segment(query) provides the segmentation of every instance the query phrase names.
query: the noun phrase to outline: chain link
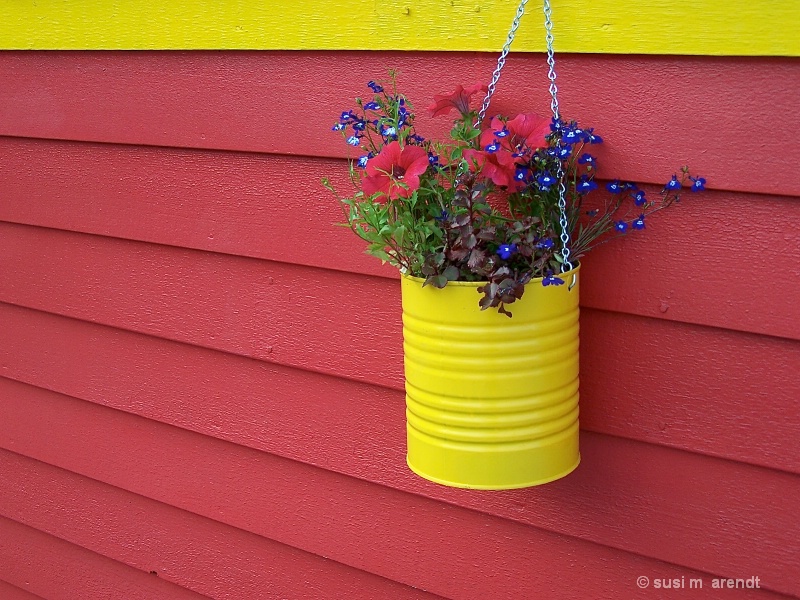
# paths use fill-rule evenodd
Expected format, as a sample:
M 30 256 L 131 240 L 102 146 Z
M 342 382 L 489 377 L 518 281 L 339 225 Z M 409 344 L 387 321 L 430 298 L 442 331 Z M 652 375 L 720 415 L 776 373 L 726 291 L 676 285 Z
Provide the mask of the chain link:
M 498 82 L 508 54 L 513 41 L 521 19 L 524 14 L 524 10 L 528 0 L 521 0 L 507 37 L 507 39 L 503 47 L 491 80 L 487 88 L 487 92 L 475 123 L 475 127 L 479 127 L 485 117 Z
M 556 83 L 555 59 L 553 45 L 554 40 L 552 32 L 552 13 L 550 0 L 544 0 L 544 9 L 546 36 L 548 73 L 548 78 L 550 82 L 551 106 L 553 117 L 556 123 L 560 123 L 560 117 L 557 93 L 558 89 Z M 557 161 L 557 171 L 556 176 L 558 181 L 560 221 L 561 232 L 560 237 L 562 244 L 562 272 L 572 270 L 573 266 L 570 260 L 570 247 L 569 226 L 566 209 L 566 191 L 564 179 L 564 174 L 560 158 Z

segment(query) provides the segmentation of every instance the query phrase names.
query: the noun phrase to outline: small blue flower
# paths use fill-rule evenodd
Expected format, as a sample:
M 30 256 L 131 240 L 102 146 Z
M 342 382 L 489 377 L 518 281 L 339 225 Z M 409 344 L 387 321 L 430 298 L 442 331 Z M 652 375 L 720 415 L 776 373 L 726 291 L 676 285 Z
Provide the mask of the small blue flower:
M 542 279 L 542 286 L 555 285 L 562 285 L 565 283 L 563 279 L 556 277 L 551 273 Z
M 537 248 L 544 249 L 552 249 L 554 245 L 554 241 L 550 238 L 546 238 L 546 239 L 539 241 L 536 245 Z
M 354 131 L 362 131 L 366 128 L 366 124 L 364 121 L 360 120 L 352 124 Z
M 645 191 L 640 190 L 631 195 L 636 206 L 640 206 L 644 205 L 647 201 Z
M 606 184 L 606 189 L 613 194 L 617 194 L 621 193 L 625 189 L 623 184 L 618 180 L 614 180 Z
M 428 158 L 430 166 L 434 167 L 438 167 L 440 166 L 439 157 L 433 153 L 429 152 L 428 154 Z
M 517 244 L 504 244 L 499 246 L 496 253 L 504 260 L 508 260 L 517 250 Z
M 562 139 L 565 143 L 569 144 L 573 144 L 579 142 L 583 138 L 583 134 L 582 130 L 576 128 L 574 129 L 568 129 L 564 131 Z
M 549 174 L 550 173 L 545 172 L 537 177 L 537 182 L 542 190 L 548 190 L 552 185 L 556 184 L 556 178 Z
M 380 104 L 377 102 L 373 101 L 364 105 L 364 110 L 369 110 L 376 111 L 380 109 Z
M 485 147 L 485 151 L 490 152 L 488 153 L 493 153 L 499 150 L 500 148 L 500 144 L 498 140 L 494 140 L 493 142 Z
M 396 136 L 397 131 L 395 127 L 391 126 L 383 126 L 382 130 L 381 131 L 382 136 L 386 138 L 391 138 L 395 136 Z
M 369 153 L 369 154 L 359 157 L 357 164 L 360 168 L 365 168 L 369 159 L 372 158 L 372 153 Z
M 678 180 L 677 175 L 673 175 L 671 180 L 665 185 L 665 190 L 679 190 L 682 186 L 680 181 Z
M 406 139 L 410 142 L 420 144 L 425 141 L 425 138 L 417 134 L 413 134 Z
M 636 230 L 640 230 L 645 229 L 645 223 L 644 219 L 645 215 L 643 214 L 636 219 L 631 223 L 631 227 Z
M 344 123 L 347 123 L 352 120 L 357 119 L 356 115 L 355 115 L 350 111 L 345 111 L 343 112 L 342 112 L 340 117 L 340 121 Z
M 554 149 L 554 156 L 562 160 L 566 160 L 571 155 L 572 151 L 572 146 L 568 145 L 562 146 Z
M 442 210 L 439 216 L 434 217 L 435 219 L 436 220 L 442 222 L 448 219 L 449 215 L 448 211 L 444 210 Z
M 580 158 L 579 156 L 578 162 L 581 164 L 594 165 L 596 160 L 595 157 L 587 153 L 584 153 Z
M 350 145 L 355 147 L 359 146 L 360 142 L 360 138 L 358 136 L 354 135 L 348 138 L 347 137 L 346 143 Z
M 551 121 L 550 128 L 552 132 L 560 132 L 564 128 L 564 124 L 562 120 L 555 118 L 557 117 L 553 117 Z
M 383 91 L 383 87 L 375 82 L 376 81 L 368 81 L 367 86 L 375 93 L 380 93 Z
M 501 129 L 503 130 L 498 131 L 494 131 L 495 136 L 498 138 L 502 138 L 506 137 L 511 134 L 510 133 L 506 128 Z
M 626 232 L 628 228 L 628 224 L 624 221 L 620 220 L 621 221 L 616 221 L 614 224 L 615 229 L 619 232 L 624 233 Z
M 588 179 L 586 176 L 582 176 L 580 180 L 576 185 L 576 191 L 580 194 L 586 194 L 597 188 L 598 186 L 592 179 Z
M 591 144 L 598 144 L 603 143 L 603 139 L 598 135 L 594 134 L 592 128 L 583 131 L 583 138 L 584 142 Z
M 529 179 L 530 175 L 530 170 L 526 167 L 517 167 L 515 174 L 515 180 L 520 181 L 525 181 Z
M 695 192 L 699 192 L 705 190 L 705 186 L 706 182 L 705 178 L 700 177 L 694 178 L 696 177 L 690 177 L 692 184 L 690 191 Z
M 346 128 L 346 125 L 342 123 L 337 123 L 332 127 L 332 131 L 340 131 Z

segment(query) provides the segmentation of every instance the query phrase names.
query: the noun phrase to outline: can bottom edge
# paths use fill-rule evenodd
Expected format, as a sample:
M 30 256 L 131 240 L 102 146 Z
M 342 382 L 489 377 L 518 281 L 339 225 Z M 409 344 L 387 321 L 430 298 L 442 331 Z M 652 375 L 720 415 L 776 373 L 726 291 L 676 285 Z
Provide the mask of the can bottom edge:
M 465 489 L 488 490 L 506 490 L 533 487 L 546 484 L 562 478 L 573 472 L 580 465 L 580 455 L 579 453 L 576 462 L 566 469 L 554 475 L 529 481 L 521 482 L 510 484 L 490 484 L 472 483 L 452 481 L 432 476 L 414 467 L 407 454 L 406 461 L 407 465 L 411 471 L 422 478 L 444 486 Z

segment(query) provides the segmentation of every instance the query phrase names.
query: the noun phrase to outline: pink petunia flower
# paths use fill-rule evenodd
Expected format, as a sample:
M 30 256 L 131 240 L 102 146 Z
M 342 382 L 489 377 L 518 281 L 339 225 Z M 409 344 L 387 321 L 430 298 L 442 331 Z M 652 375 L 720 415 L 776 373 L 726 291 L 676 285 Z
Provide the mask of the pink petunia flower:
M 488 90 L 487 85 L 477 84 L 465 88 L 459 84 L 455 91 L 448 95 L 434 95 L 434 102 L 427 109 L 432 117 L 449 113 L 454 108 L 458 110 L 462 116 L 466 116 L 470 111 L 470 101 L 473 95 L 480 91 L 484 93 Z
M 382 200 L 386 197 L 393 199 L 410 197 L 413 192 L 420 187 L 420 177 L 427 169 L 429 165 L 428 153 L 420 147 L 408 145 L 401 147 L 398 141 L 394 141 L 384 147 L 379 154 L 370 159 L 365 167 L 366 175 L 362 181 L 362 190 L 368 196 L 378 193 L 383 193 L 377 199 Z

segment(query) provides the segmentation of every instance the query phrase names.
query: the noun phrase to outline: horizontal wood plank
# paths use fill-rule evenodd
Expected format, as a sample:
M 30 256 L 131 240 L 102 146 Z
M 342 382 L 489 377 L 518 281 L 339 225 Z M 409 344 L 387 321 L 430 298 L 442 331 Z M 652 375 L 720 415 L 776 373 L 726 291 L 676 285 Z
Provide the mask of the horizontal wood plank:
M 0 92 L 0 135 L 321 156 L 346 156 L 350 147 L 330 129 L 342 111 L 353 107 L 353 97 L 368 95 L 367 80 L 383 78 L 392 66 L 401 70 L 399 85 L 419 112 L 418 129 L 425 137 L 443 137 L 450 126 L 446 118 L 429 119 L 424 110 L 435 94 L 447 93 L 460 84 L 488 81 L 496 62 L 493 55 L 423 53 L 226 53 L 206 52 L 184 53 L 30 53 L 8 52 L 0 54 L 0 78 L 7 83 Z M 800 180 L 787 174 L 785 166 L 799 160 L 800 122 L 794 117 L 800 74 L 794 59 L 685 58 L 628 56 L 570 55 L 559 57 L 559 86 L 561 114 L 594 128 L 606 141 L 598 150 L 602 175 L 663 185 L 680 165 L 688 164 L 715 189 L 800 196 Z M 543 55 L 511 54 L 489 113 L 549 112 L 547 68 Z M 769 108 L 769 143 L 762 144 L 765 107 Z
M 215 599 L 324 598 L 433 599 L 438 597 L 223 524 L 0 449 L 0 515 L 49 534 L 190 590 Z
M 307 0 L 274 0 L 269 4 L 243 1 L 230 4 L 193 0 L 154 2 L 143 6 L 132 0 L 117 0 L 113 7 L 100 0 L 85 0 L 78 5 L 55 5 L 27 0 L 0 9 L 0 48 L 45 49 L 305 49 L 317 50 L 368 49 L 500 51 L 506 25 L 511 23 L 516 3 L 497 0 L 483 0 L 480 4 L 415 0 L 396 5 L 359 0 L 327 0 L 323 5 Z M 567 52 L 663 54 L 800 55 L 800 46 L 787 24 L 797 19 L 797 9 L 790 1 L 746 0 L 681 0 L 637 6 L 621 5 L 613 0 L 553 0 L 553 10 L 559 49 Z M 529 9 L 514 48 L 520 51 L 544 51 L 544 32 L 539 11 Z M 362 32 L 380 32 L 369 36 Z
M 791 594 L 800 593 L 792 573 L 799 555 L 800 525 L 797 520 L 800 477 L 595 434 L 583 434 L 583 463 L 573 476 L 547 486 L 507 493 L 517 502 L 518 519 L 533 513 L 534 527 L 342 475 L 7 380 L 0 380 L 5 390 L 0 396 L 0 447 L 127 490 L 431 592 L 466 597 L 512 594 L 527 597 L 592 596 L 599 586 L 620 597 L 643 572 L 664 572 L 690 576 L 689 568 L 734 578 L 759 572 L 765 589 Z M 592 529 L 603 532 L 605 543 L 644 544 L 650 552 L 683 568 L 580 540 Z M 446 490 L 454 504 L 464 499 L 503 497 L 506 493 L 484 494 L 463 490 Z M 539 528 L 556 528 L 574 540 Z M 277 511 L 282 519 L 262 518 Z M 581 556 L 579 566 L 568 556 Z M 608 566 L 615 574 L 609 583 Z
M 405 445 L 403 384 L 387 388 L 319 374 L 12 306 L 0 304 L 0 373 L 9 378 L 233 442 L 378 482 L 394 482 L 396 465 L 402 463 Z M 800 343 L 586 310 L 582 313 L 581 392 L 581 428 L 800 474 L 800 458 L 789 440 L 800 438 L 800 422 L 785 416 L 797 414 L 800 391 L 791 376 L 800 363 Z M 386 365 L 397 372 L 401 364 Z
M 124 598 L 128 600 L 202 600 L 209 597 L 191 592 L 151 574 L 128 566 L 4 517 L 0 515 L 0 578 L 11 584 L 48 600 L 63 600 L 111 598 Z M 28 600 L 29 596 L 22 596 L 19 600 Z
M 401 381 L 400 299 L 395 281 L 266 261 L 26 227 L 0 225 L 0 301 L 18 304 L 261 359 L 363 379 L 378 374 L 379 382 Z M 374 324 L 387 321 L 380 332 Z
M 31 593 L 20 588 L 12 585 L 0 579 L 0 596 L 5 600 L 44 600 L 42 597 Z

